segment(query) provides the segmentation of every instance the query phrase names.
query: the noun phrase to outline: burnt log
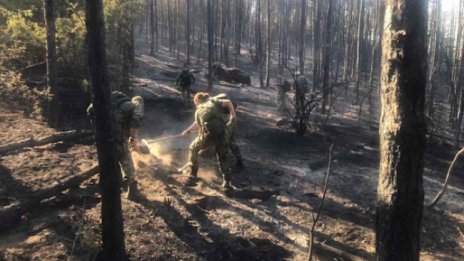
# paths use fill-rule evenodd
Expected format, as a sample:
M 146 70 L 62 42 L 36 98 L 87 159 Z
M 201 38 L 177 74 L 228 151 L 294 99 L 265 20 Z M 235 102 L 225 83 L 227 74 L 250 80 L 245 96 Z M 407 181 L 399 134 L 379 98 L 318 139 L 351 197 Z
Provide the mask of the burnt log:
M 0 210 L 0 232 L 20 223 L 22 216 L 39 208 L 40 208 L 40 201 L 51 198 L 58 195 L 62 192 L 68 189 L 78 187 L 81 183 L 95 175 L 99 172 L 99 167 L 100 166 L 96 165 L 86 171 L 67 180 L 51 188 L 39 191 L 35 193 L 30 197 L 24 201 L 15 203 L 5 207 Z
M 30 138 L 19 141 L 6 144 L 0 146 L 0 155 L 2 155 L 22 148 L 29 147 L 40 146 L 61 141 L 70 141 L 85 137 L 90 136 L 93 132 L 89 130 L 71 130 L 57 133 L 44 137 L 36 139 Z
M 228 82 L 233 83 L 239 83 L 243 85 L 251 85 L 251 79 L 250 75 L 241 70 L 237 68 L 228 68 L 220 64 L 214 64 L 213 67 L 213 75 L 216 80 Z

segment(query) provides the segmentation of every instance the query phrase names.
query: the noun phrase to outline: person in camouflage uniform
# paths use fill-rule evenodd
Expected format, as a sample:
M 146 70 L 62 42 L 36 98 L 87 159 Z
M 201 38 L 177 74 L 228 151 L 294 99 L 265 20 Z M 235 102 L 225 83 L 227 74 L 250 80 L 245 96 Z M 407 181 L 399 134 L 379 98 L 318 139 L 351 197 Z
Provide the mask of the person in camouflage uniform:
M 176 80 L 176 85 L 181 87 L 181 93 L 183 102 L 187 108 L 189 108 L 191 103 L 191 93 L 190 86 L 195 82 L 195 78 L 193 74 L 189 69 L 185 63 L 184 66 L 180 73 L 177 75 Z
M 138 142 L 139 132 L 143 117 L 143 112 L 144 102 L 142 97 L 136 96 L 131 99 L 126 95 L 120 92 L 116 91 L 111 93 L 111 109 L 113 132 L 116 148 L 115 148 L 118 161 L 122 169 L 123 179 L 123 188 L 127 188 L 127 198 L 132 199 L 136 197 L 137 193 L 137 184 L 135 180 L 135 169 L 130 150 L 130 149 L 138 151 Z M 87 113 L 93 120 L 93 105 L 92 104 L 87 108 Z
M 230 188 L 230 169 L 227 162 L 228 152 L 227 129 L 237 120 L 233 103 L 229 100 L 225 100 L 210 98 L 209 94 L 201 92 L 195 95 L 194 99 L 194 103 L 196 107 L 195 118 L 194 122 L 181 134 L 185 136 L 194 131 L 199 130 L 198 135 L 194 141 L 190 144 L 189 151 L 189 161 L 190 173 L 189 182 L 190 184 L 195 182 L 199 165 L 198 161 L 199 151 L 215 146 L 220 171 L 223 177 L 222 187 L 227 189 Z M 223 119 L 222 110 L 223 108 L 227 108 L 230 113 L 229 121 L 226 124 Z
M 278 110 L 280 112 L 285 112 L 286 110 L 286 106 L 287 92 L 290 91 L 291 87 L 291 82 L 286 79 L 284 79 L 280 74 L 278 77 L 278 92 L 277 96 Z

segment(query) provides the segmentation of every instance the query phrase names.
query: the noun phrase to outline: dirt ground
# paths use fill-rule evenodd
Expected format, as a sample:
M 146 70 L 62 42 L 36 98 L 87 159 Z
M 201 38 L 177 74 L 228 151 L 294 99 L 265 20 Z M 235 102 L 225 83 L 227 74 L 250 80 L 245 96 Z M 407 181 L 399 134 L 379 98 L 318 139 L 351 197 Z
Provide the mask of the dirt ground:
M 132 260 L 305 260 L 307 255 L 309 229 L 312 223 L 312 214 L 316 211 L 321 199 L 330 144 L 334 144 L 334 157 L 327 196 L 316 230 L 316 259 L 321 260 L 373 260 L 375 248 L 374 224 L 378 163 L 378 129 L 375 117 L 366 115 L 360 122 L 357 118 L 357 106 L 336 102 L 332 118 L 325 125 L 314 123 L 306 137 L 297 137 L 288 124 L 276 124 L 284 117 L 276 112 L 276 93 L 275 88 L 257 89 L 256 75 L 252 73 L 252 86 L 243 88 L 229 84 L 215 84 L 214 93 L 226 92 L 239 103 L 237 140 L 244 157 L 245 170 L 233 169 L 232 183 L 236 188 L 228 193 L 220 188 L 221 179 L 212 158 L 202 158 L 198 184 L 193 187 L 184 186 L 187 176 L 172 171 L 186 162 L 191 137 L 158 143 L 150 148 L 153 156 L 133 154 L 138 172 L 137 177 L 141 196 L 136 201 L 122 200 L 127 252 Z M 71 189 L 41 203 L 36 210 L 24 216 L 19 225 L 0 233 L 0 260 L 95 260 L 99 246 L 100 208 L 97 176 L 86 181 L 78 188 Z M 75 143 L 57 143 L 14 152 L 0 157 L 0 208 L 25 199 L 33 192 L 53 187 L 65 179 L 77 175 L 96 163 L 96 152 L 91 140 L 82 140 Z M 172 55 L 164 51 L 155 57 L 139 55 L 132 85 L 134 93 L 143 95 L 146 101 L 146 115 L 141 133 L 144 138 L 151 139 L 179 133 L 193 121 L 193 110 L 183 108 L 171 74 L 182 64 Z M 424 209 L 421 260 L 464 260 L 464 213 L 462 206 L 464 195 L 464 182 L 461 165 L 452 178 L 447 193 L 436 207 Z M 0 144 L 31 137 L 42 137 L 56 132 L 44 124 L 27 118 L 4 103 L 0 103 Z M 426 205 L 439 189 L 454 151 L 446 142 L 428 142 L 424 184 Z M 194 85 L 195 90 L 205 90 L 204 69 L 199 65 L 193 67 L 199 82 Z M 245 69 L 254 72 L 252 66 L 242 62 Z M 234 166 L 234 157 L 229 162 Z

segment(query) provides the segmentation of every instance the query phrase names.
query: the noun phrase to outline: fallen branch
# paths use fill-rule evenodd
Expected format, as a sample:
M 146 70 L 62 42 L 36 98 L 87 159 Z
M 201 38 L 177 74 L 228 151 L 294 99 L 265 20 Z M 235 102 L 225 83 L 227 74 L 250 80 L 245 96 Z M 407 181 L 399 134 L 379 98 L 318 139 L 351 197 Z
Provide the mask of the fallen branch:
M 0 155 L 23 148 L 28 147 L 40 146 L 61 141 L 66 141 L 75 140 L 79 138 L 91 135 L 93 131 L 87 130 L 71 130 L 69 131 L 61 132 L 48 136 L 37 139 L 31 138 L 19 141 L 6 144 L 0 146 Z
M 10 228 L 20 222 L 23 215 L 30 212 L 39 207 L 41 201 L 52 197 L 57 195 L 62 192 L 70 188 L 77 187 L 84 181 L 90 178 L 95 175 L 99 172 L 99 167 L 100 166 L 96 165 L 86 171 L 71 178 L 51 188 L 39 191 L 35 193 L 29 198 L 21 202 L 16 203 L 5 207 L 0 210 L 0 231 Z
M 430 207 L 434 206 L 444 194 L 448 184 L 449 178 L 450 177 L 453 170 L 456 162 L 459 157 L 464 153 L 464 148 L 461 149 L 461 150 L 457 152 L 448 170 L 445 180 L 442 190 L 438 193 L 437 194 L 429 206 Z
M 332 160 L 332 153 L 334 145 L 333 143 L 330 147 L 329 153 L 329 157 L 327 171 L 325 181 L 322 198 L 319 207 L 318 207 L 316 215 L 312 215 L 313 219 L 313 223 L 311 227 L 310 234 L 309 248 L 308 255 L 308 260 L 310 261 L 312 260 L 314 241 L 314 235 L 315 227 L 317 223 L 320 216 L 321 211 L 323 207 L 328 187 L 328 183 L 331 170 Z

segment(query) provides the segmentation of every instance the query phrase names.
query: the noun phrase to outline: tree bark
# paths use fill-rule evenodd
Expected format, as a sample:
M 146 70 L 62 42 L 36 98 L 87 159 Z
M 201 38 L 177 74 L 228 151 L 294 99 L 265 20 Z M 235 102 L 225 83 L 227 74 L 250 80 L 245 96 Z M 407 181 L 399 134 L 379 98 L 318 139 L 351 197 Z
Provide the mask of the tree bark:
M 380 121 L 380 169 L 377 195 L 376 240 L 376 250 L 377 260 L 419 260 L 420 244 L 420 229 L 422 216 L 424 195 L 423 186 L 423 176 L 426 126 L 424 116 L 425 91 L 427 67 L 426 50 L 427 2 L 422 0 L 387 0 L 383 36 L 381 84 L 381 101 L 382 111 Z
M 46 36 L 46 67 L 47 71 L 46 75 L 47 83 L 47 88 L 51 96 L 48 106 L 48 122 L 49 126 L 55 128 L 59 127 L 61 120 L 60 105 L 56 85 L 56 64 L 57 60 L 56 55 L 56 42 L 55 9 L 55 0 L 45 0 L 44 13 L 45 18 Z
M 306 13 L 306 0 L 301 0 L 301 15 L 299 35 L 299 70 L 301 75 L 304 75 L 305 69 L 304 71 L 304 66 L 305 46 L 305 38 L 306 18 L 307 18 Z
M 154 0 L 150 0 L 149 10 L 150 12 L 150 41 L 151 39 L 150 46 L 150 55 L 153 56 L 154 56 L 155 43 L 153 42 L 155 41 L 154 36 L 155 29 L 154 28 Z
M 267 33 L 266 52 L 266 63 L 265 86 L 269 88 L 270 77 L 270 73 L 271 53 L 271 11 L 270 4 L 271 6 L 270 0 L 268 0 L 267 3 Z
M 315 11 L 313 26 L 314 24 L 313 37 L 313 42 L 314 40 L 313 47 L 313 90 L 315 90 L 319 89 L 319 61 L 320 53 L 319 55 L 320 47 L 320 29 L 321 5 L 321 1 L 319 0 L 315 0 L 314 3 L 315 4 L 314 9 L 315 7 L 314 13 Z
M 361 51 L 362 46 L 364 26 L 364 18 L 365 0 L 359 0 L 359 2 L 360 6 L 358 6 L 359 10 L 358 15 L 358 25 L 357 34 L 356 41 L 357 39 L 356 52 L 355 74 L 355 84 L 356 84 L 355 88 L 356 96 L 355 100 L 355 104 L 359 104 L 360 88 L 361 65 L 361 59 L 362 49 Z
M 110 108 L 111 110 L 110 90 L 108 76 L 105 37 L 105 32 L 102 0 L 86 0 L 86 22 L 88 45 L 88 63 L 90 74 L 93 98 L 95 131 L 95 139 L 97 147 L 98 159 L 100 170 L 100 183 L 102 198 L 102 231 L 103 254 L 106 260 L 126 260 L 123 226 L 120 191 L 121 189 L 121 177 L 120 168 L 116 158 Z
M 207 0 L 207 24 L 208 44 L 208 90 L 212 90 L 213 86 L 212 68 L 213 58 L 213 25 L 212 0 Z
M 441 33 L 440 31 L 441 25 L 440 27 L 441 21 L 441 1 L 437 1 L 435 4 L 435 12 L 433 22 L 434 23 L 433 30 L 434 30 L 433 35 L 430 40 L 432 48 L 429 53 L 429 64 L 427 82 L 428 88 L 425 89 L 429 92 L 426 109 L 427 108 L 428 113 L 429 117 L 433 117 L 434 107 L 435 90 L 434 77 L 435 73 L 439 63 L 438 60 L 439 56 L 440 44 L 440 37 Z
M 329 83 L 330 79 L 329 76 L 331 60 L 331 45 L 332 33 L 333 7 L 333 0 L 329 0 L 328 5 L 326 33 L 326 37 L 324 45 L 324 54 L 323 67 L 324 65 L 323 72 L 323 96 L 321 112 L 323 114 L 325 114 L 326 108 L 327 103 L 328 105 L 329 87 Z
M 190 64 L 190 48 L 191 44 L 190 40 L 191 34 L 191 25 L 190 27 L 191 19 L 191 1 L 187 0 L 186 0 L 187 4 L 186 13 L 187 20 L 186 18 L 186 48 L 187 64 Z
M 237 66 L 238 60 L 239 56 L 240 58 L 241 47 L 243 27 L 243 0 L 236 0 L 236 15 L 235 36 L 235 53 L 234 66 Z
M 256 22 L 257 45 L 257 51 L 256 49 L 258 66 L 259 78 L 260 88 L 264 88 L 263 68 L 262 69 L 263 55 L 262 37 L 261 26 L 261 0 L 257 0 Z

